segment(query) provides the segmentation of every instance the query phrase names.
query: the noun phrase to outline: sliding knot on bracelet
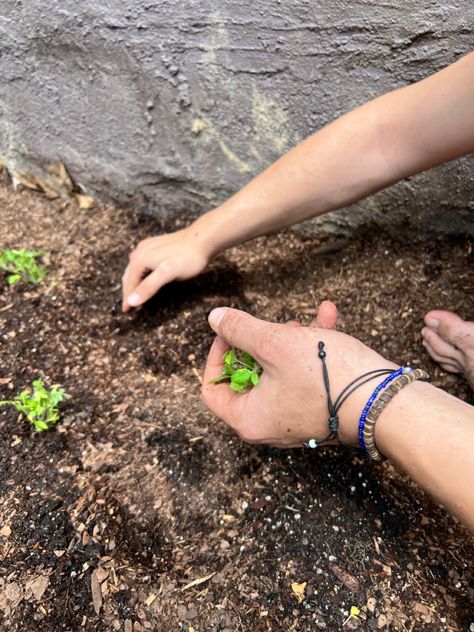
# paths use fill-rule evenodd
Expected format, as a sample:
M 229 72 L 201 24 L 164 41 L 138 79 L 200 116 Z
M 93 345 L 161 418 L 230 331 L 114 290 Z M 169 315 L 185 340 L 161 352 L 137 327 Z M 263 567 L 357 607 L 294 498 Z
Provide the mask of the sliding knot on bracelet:
M 336 433 L 338 432 L 339 424 L 339 417 L 336 415 L 334 415 L 329 417 L 328 421 L 329 429 L 331 433 Z
M 312 438 L 302 445 L 310 448 L 316 448 L 330 441 L 337 440 L 340 445 L 344 445 L 340 441 L 338 436 L 339 426 L 339 419 L 338 412 L 346 400 L 354 391 L 367 382 L 378 377 L 392 372 L 392 369 L 381 369 L 368 372 L 352 381 L 340 394 L 338 398 L 333 403 L 331 392 L 329 376 L 326 361 L 326 355 L 325 346 L 323 341 L 319 341 L 318 346 L 318 356 L 321 360 L 322 364 L 323 380 L 327 396 L 328 418 L 328 432 L 327 436 L 321 439 Z

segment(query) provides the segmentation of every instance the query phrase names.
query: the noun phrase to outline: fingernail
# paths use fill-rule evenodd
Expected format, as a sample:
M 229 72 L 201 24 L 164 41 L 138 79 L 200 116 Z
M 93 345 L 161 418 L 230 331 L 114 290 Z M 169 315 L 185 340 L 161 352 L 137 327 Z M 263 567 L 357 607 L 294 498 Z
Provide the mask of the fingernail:
M 225 308 L 216 308 L 210 312 L 208 319 L 211 326 L 215 331 L 218 328 L 221 321 L 225 314 Z
M 141 298 L 137 293 L 133 293 L 128 297 L 127 301 L 128 305 L 133 307 L 136 306 L 140 305 L 142 303 L 142 299 Z
M 425 322 L 428 327 L 437 328 L 439 324 L 439 320 L 432 317 L 425 317 Z

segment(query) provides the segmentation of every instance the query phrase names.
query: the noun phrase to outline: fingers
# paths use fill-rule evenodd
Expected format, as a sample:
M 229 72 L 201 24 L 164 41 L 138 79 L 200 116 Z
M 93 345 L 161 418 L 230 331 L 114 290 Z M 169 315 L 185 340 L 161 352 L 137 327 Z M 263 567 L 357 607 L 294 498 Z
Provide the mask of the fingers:
M 146 272 L 143 268 L 135 263 L 130 262 L 126 269 L 122 278 L 122 308 L 124 312 L 129 311 L 132 305 L 128 303 L 128 298 L 139 284 Z
M 327 301 L 323 301 L 319 307 L 316 318 L 314 322 L 311 326 L 320 328 L 329 329 L 335 329 L 337 321 L 338 313 L 336 305 L 330 301 L 326 300 Z
M 204 373 L 201 394 L 202 401 L 215 415 L 225 420 L 228 418 L 232 400 L 236 395 L 229 387 L 227 383 L 217 384 L 210 382 L 221 375 L 223 363 L 223 356 L 229 346 L 221 337 L 217 336 L 212 345 L 208 356 Z
M 134 267 L 133 265 L 129 265 L 124 276 L 124 311 L 128 311 L 131 307 L 135 307 L 141 305 L 151 298 L 161 287 L 175 278 L 175 274 L 170 263 L 166 261 L 162 261 L 155 270 L 143 279 L 143 272 L 140 272 L 141 268 Z
M 272 342 L 271 338 L 275 327 L 286 327 L 282 325 L 278 326 L 258 319 L 242 311 L 230 308 L 216 308 L 209 314 L 209 322 L 213 330 L 230 345 L 238 348 L 249 353 L 261 364 L 265 364 L 265 350 L 272 346 Z

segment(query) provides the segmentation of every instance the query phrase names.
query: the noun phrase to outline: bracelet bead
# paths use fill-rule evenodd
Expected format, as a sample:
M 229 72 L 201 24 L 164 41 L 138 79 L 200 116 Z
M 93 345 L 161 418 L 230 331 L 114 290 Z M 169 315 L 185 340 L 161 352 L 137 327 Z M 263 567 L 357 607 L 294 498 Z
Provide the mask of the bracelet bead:
M 380 415 L 385 408 L 394 396 L 407 385 L 417 380 L 430 381 L 429 375 L 421 369 L 414 369 L 398 376 L 393 381 L 377 399 L 366 416 L 363 432 L 363 438 L 366 452 L 370 459 L 374 461 L 380 461 L 384 458 L 378 450 L 375 444 L 374 434 L 375 432 L 375 425 Z

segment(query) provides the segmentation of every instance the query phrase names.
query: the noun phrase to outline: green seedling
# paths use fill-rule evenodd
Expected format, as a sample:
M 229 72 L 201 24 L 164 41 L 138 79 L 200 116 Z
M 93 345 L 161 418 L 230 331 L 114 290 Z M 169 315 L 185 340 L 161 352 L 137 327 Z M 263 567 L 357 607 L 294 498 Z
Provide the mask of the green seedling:
M 25 415 L 28 421 L 34 428 L 38 432 L 48 430 L 55 426 L 60 418 L 58 406 L 64 399 L 70 397 L 65 391 L 57 385 L 52 386 L 50 390 L 46 389 L 41 380 L 35 380 L 32 384 L 32 392 L 27 390 L 23 391 L 14 397 L 13 400 L 4 401 L 0 401 L 0 405 L 11 405 L 15 407 L 17 411 Z
M 214 383 L 228 382 L 231 389 L 236 392 L 243 392 L 259 384 L 261 374 L 263 370 L 257 361 L 249 354 L 232 348 L 225 353 L 223 357 L 224 364 L 221 375 L 210 381 Z
M 5 249 L 0 254 L 0 269 L 6 271 L 9 275 L 7 280 L 9 285 L 12 285 L 19 281 L 23 281 L 37 285 L 42 282 L 47 273 L 47 267 L 38 263 L 37 259 L 47 254 L 45 251 L 35 251 L 24 249 L 17 250 L 9 249 Z

